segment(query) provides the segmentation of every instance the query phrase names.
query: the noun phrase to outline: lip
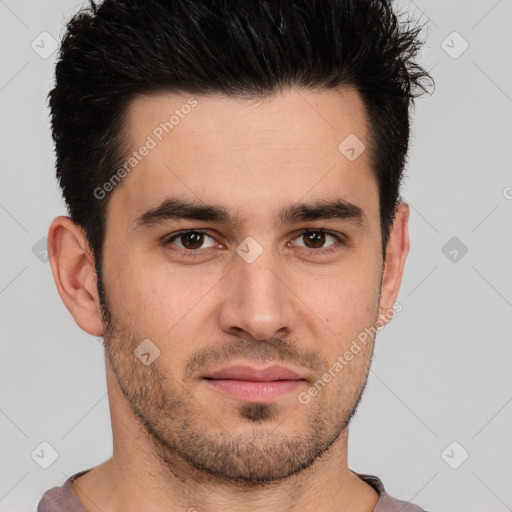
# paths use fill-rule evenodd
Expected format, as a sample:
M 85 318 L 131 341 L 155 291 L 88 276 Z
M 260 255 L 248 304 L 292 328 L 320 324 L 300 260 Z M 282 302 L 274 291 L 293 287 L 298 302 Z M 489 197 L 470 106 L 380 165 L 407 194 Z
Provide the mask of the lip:
M 293 370 L 280 366 L 272 366 L 265 368 L 256 368 L 244 365 L 237 365 L 224 368 L 211 373 L 204 377 L 205 382 L 212 388 L 227 394 L 237 399 L 247 402 L 269 402 L 295 390 L 302 385 L 306 380 Z
M 212 379 L 228 379 L 259 382 L 267 382 L 285 380 L 306 380 L 291 369 L 281 366 L 275 365 L 264 368 L 256 368 L 245 365 L 235 365 L 229 367 L 223 368 L 207 375 L 205 378 Z

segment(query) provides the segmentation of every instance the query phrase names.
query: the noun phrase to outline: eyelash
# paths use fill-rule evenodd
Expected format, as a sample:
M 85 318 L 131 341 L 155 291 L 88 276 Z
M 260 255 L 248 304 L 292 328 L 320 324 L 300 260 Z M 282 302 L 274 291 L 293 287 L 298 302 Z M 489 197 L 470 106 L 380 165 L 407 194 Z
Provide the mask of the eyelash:
M 318 254 L 323 255 L 328 254 L 337 250 L 342 246 L 345 246 L 347 242 L 343 235 L 327 230 L 320 228 L 315 229 L 305 229 L 300 231 L 294 239 L 302 236 L 307 233 L 316 232 L 327 234 L 335 238 L 336 242 L 327 248 L 325 249 L 317 249 L 301 248 L 302 252 L 309 256 Z M 163 244 L 167 249 L 173 253 L 177 253 L 182 256 L 187 257 L 196 257 L 203 256 L 203 249 L 190 250 L 186 250 L 178 248 L 171 248 L 172 242 L 184 234 L 193 233 L 197 233 L 206 235 L 212 238 L 214 238 L 208 230 L 196 229 L 191 230 L 184 230 L 173 234 L 163 240 Z

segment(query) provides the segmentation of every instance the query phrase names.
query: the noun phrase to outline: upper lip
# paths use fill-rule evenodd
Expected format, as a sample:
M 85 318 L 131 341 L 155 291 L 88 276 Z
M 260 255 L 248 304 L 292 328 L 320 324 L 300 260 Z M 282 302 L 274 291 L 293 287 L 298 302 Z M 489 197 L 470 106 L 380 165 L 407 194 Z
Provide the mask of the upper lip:
M 206 375 L 205 378 L 214 379 L 226 379 L 267 382 L 281 380 L 306 380 L 294 371 L 286 367 L 275 365 L 264 368 L 256 368 L 245 365 L 233 365 L 235 366 L 226 367 L 213 372 Z

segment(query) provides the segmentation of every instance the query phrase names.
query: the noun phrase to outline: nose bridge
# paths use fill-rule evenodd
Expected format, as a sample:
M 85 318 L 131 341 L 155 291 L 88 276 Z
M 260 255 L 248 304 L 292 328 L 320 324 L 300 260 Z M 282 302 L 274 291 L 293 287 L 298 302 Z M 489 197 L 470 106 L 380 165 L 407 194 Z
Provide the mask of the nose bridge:
M 236 328 L 245 330 L 254 338 L 260 340 L 268 339 L 278 331 L 284 329 L 289 330 L 293 321 L 293 306 L 289 291 L 283 279 L 284 269 L 284 263 L 269 243 L 264 247 L 253 239 L 247 239 L 239 245 L 234 263 L 234 267 L 230 273 L 231 286 L 229 296 L 224 304 L 222 317 L 224 324 L 224 329 L 231 329 Z
M 277 258 L 270 255 L 266 257 L 260 256 L 259 259 L 249 264 L 245 262 L 237 262 L 239 276 L 241 287 L 241 300 L 249 303 L 253 302 L 252 306 L 259 305 L 263 311 L 265 304 L 260 301 L 264 299 L 269 303 L 275 301 L 280 304 L 283 284 L 281 280 L 278 276 L 283 273 L 280 269 L 280 265 L 276 264 Z

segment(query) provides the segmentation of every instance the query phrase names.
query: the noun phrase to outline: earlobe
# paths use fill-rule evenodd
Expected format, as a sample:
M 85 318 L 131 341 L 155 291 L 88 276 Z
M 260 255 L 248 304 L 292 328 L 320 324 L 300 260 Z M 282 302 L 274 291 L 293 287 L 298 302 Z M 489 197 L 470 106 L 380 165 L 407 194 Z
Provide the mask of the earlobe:
M 400 287 L 405 263 L 409 250 L 409 235 L 408 231 L 409 205 L 402 201 L 397 208 L 393 225 L 388 241 L 386 249 L 386 256 L 384 264 L 381 286 L 381 294 L 379 308 L 379 318 L 382 324 L 386 324 L 394 316 L 393 309 Z
M 94 336 L 101 336 L 103 332 L 97 290 L 97 278 L 94 268 L 94 257 L 84 234 L 80 227 L 75 224 L 69 217 L 59 216 L 53 220 L 49 228 L 48 237 L 48 247 L 49 259 L 54 279 L 60 296 L 64 304 L 81 329 Z

